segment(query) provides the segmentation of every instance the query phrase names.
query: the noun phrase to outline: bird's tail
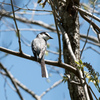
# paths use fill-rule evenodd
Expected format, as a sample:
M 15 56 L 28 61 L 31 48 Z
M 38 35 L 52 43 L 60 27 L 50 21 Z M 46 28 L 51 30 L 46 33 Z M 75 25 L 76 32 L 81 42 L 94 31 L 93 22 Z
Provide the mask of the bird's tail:
M 48 74 L 45 63 L 44 59 L 42 57 L 41 62 L 41 67 L 42 77 L 44 77 L 48 78 Z

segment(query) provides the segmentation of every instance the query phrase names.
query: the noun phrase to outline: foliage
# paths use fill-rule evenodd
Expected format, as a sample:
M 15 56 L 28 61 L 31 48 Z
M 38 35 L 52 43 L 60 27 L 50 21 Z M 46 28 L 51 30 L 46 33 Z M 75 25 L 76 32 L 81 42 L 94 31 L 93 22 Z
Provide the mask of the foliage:
M 100 88 L 99 84 L 100 82 L 99 78 L 100 74 L 98 72 L 94 72 L 96 71 L 92 68 L 92 64 L 91 66 L 90 63 L 85 62 L 87 63 L 83 63 L 81 59 L 78 61 L 80 62 L 76 62 L 77 66 L 77 68 L 85 72 L 84 73 L 85 74 L 84 77 L 88 79 L 88 83 L 92 82 L 94 84 L 100 94 Z M 63 76 L 63 80 L 62 80 L 64 83 L 68 81 L 68 76 L 64 75 L 66 76 Z M 88 70 L 88 72 L 86 71 L 84 71 L 83 67 L 84 68 L 85 66 Z
M 91 63 L 86 63 L 88 62 L 84 63 L 85 67 L 87 68 L 89 72 L 84 71 L 86 72 L 84 72 L 86 77 L 87 79 L 88 77 L 88 83 L 91 82 L 93 83 L 99 92 L 100 94 L 100 85 L 99 87 L 100 80 L 99 79 L 100 75 L 97 71 L 96 73 L 95 71 L 92 66 L 92 65 L 89 64 Z

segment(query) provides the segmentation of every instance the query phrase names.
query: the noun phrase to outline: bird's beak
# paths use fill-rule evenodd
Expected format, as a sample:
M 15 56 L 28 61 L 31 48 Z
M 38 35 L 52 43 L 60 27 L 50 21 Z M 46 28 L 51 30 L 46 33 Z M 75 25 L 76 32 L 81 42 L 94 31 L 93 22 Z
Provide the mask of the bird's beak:
M 51 36 L 48 38 L 53 39 Z

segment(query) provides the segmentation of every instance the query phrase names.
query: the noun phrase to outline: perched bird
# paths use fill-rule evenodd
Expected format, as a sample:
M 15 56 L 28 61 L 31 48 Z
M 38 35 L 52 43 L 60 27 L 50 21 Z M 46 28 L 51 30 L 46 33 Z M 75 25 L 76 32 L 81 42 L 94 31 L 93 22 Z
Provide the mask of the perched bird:
M 41 34 L 40 32 L 32 42 L 31 44 L 32 50 L 33 53 L 35 58 L 36 58 L 38 61 L 37 56 L 40 60 L 41 67 L 42 77 L 44 77 L 48 78 L 48 74 L 45 63 L 44 59 L 44 55 L 47 47 L 47 40 L 52 39 L 54 39 L 46 32 L 41 32 Z

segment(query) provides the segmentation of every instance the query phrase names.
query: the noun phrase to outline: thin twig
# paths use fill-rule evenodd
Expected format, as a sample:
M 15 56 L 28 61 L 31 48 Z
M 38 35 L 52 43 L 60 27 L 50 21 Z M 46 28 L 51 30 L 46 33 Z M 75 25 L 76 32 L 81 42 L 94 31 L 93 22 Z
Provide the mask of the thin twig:
M 47 12 L 53 12 L 49 10 L 43 10 L 31 9 L 27 8 L 27 9 L 19 7 L 15 5 L 13 5 L 13 6 L 22 10 L 34 11 L 38 11 Z M 7 5 L 11 5 L 12 4 L 1 2 L 0 3 Z
M 90 86 L 88 84 L 88 87 L 96 99 L 97 100 L 98 100 L 95 94 Z
M 92 45 L 100 47 L 100 43 L 96 43 L 89 41 L 87 41 L 87 43 L 92 44 Z M 87 40 L 83 39 L 79 39 L 84 42 Z
M 40 99 L 42 97 L 52 89 L 62 83 L 62 79 L 60 79 L 60 80 L 56 82 L 49 88 L 40 95 Z
M 17 93 L 21 100 L 24 100 L 18 88 L 16 83 L 12 77 L 9 71 L 0 63 L 0 67 L 3 69 L 10 79 L 15 88 Z
M 97 38 L 96 38 L 92 36 L 88 36 L 88 38 L 85 34 L 80 34 L 80 37 L 84 39 L 86 39 L 86 36 L 87 38 L 87 39 L 93 42 L 98 43 L 98 42 Z
M 31 20 L 33 20 L 34 19 L 35 11 L 32 11 L 31 14 L 32 15 L 31 18 L 32 16 Z M 37 5 L 37 3 L 34 3 L 34 9 L 36 9 Z
M 41 29 L 37 29 L 25 28 L 20 28 L 22 29 L 19 28 L 20 31 L 29 31 L 40 32 L 42 31 L 45 32 L 43 31 L 47 32 L 51 32 L 53 31 Z M 11 29 L 13 28 L 10 29 L 0 30 L 0 32 L 5 32 L 12 31 L 16 31 L 16 29 Z
M 100 22 L 100 18 L 99 18 L 96 16 L 90 13 L 85 10 L 84 10 L 81 8 L 74 5 L 74 8 L 79 11 L 79 12 L 84 14 L 85 15 L 91 16 L 90 17 L 95 19 L 96 20 Z
M 81 17 L 87 21 L 88 23 L 92 23 L 91 24 L 96 31 L 97 29 L 100 34 L 100 27 L 94 23 L 94 22 L 89 19 L 90 18 L 85 15 L 81 13 L 80 12 Z
M 100 55 L 100 52 L 95 49 L 94 48 L 90 46 L 90 47 L 85 48 L 84 50 L 91 49 Z
M 5 80 L 8 85 L 12 90 L 16 92 L 16 89 L 12 86 L 11 85 L 7 80 L 6 77 L 3 76 L 7 76 L 8 75 L 4 72 L 0 72 L 1 75 L 2 73 L 3 77 L 4 78 L 5 78 Z
M 81 52 L 80 57 L 81 59 L 82 54 L 87 42 L 90 29 L 92 22 L 93 16 L 91 19 L 90 25 L 89 23 L 89 28 L 88 28 L 86 40 L 83 47 Z M 95 2 L 93 4 L 93 8 L 92 17 L 94 12 L 95 6 L 95 4 L 97 0 L 95 0 Z M 80 14 L 84 17 L 85 17 L 82 13 Z
M 58 28 L 58 26 L 56 25 L 58 25 L 57 21 L 57 17 L 55 11 L 56 13 L 55 7 L 55 3 L 53 6 L 53 2 L 50 0 L 51 6 L 53 12 L 55 23 L 58 36 L 59 46 L 59 63 L 63 62 L 61 60 L 61 47 L 60 34 Z
M 80 57 L 81 58 L 83 52 L 87 42 L 90 29 L 91 24 L 90 22 L 89 27 L 87 33 L 86 41 L 85 42 L 81 52 Z
M 12 74 L 10 72 L 10 74 L 12 78 L 16 83 L 17 85 L 28 93 L 37 100 L 40 100 L 38 98 L 40 97 L 34 93 L 34 92 L 29 89 L 24 85 L 18 81 L 18 80 L 14 78 Z M 2 75 L 9 77 L 8 74 L 4 73 L 5 72 L 0 72 Z M 16 90 L 14 89 L 8 84 L 14 91 Z
M 7 81 L 5 77 L 3 78 L 5 78 L 4 87 L 5 95 L 5 99 L 8 100 L 6 87 L 6 81 Z
M 56 29 L 45 23 L 41 21 L 34 21 L 36 20 L 32 21 L 34 20 L 29 20 L 23 17 L 15 16 L 15 19 L 19 21 L 24 23 L 25 24 L 26 23 L 38 25 L 47 29 L 51 30 L 52 32 L 56 32 Z M 13 19 L 13 18 L 12 14 L 11 16 L 9 12 L 2 10 L 0 10 L 0 14 L 3 16 L 5 16 L 9 18 Z
M 50 67 L 54 70 L 55 70 L 57 74 L 59 74 L 62 78 L 63 76 L 62 72 L 61 74 L 60 71 L 58 69 L 53 66 L 48 66 Z
M 59 52 L 52 51 L 50 50 L 46 50 L 46 51 L 54 54 L 59 55 Z M 63 55 L 63 52 L 61 52 L 61 55 Z
M 97 35 L 97 37 L 100 44 L 100 33 L 94 26 L 93 28 L 94 31 Z
M 18 34 L 18 38 L 19 46 L 19 52 L 22 53 L 21 46 L 20 35 L 19 31 L 16 20 L 14 10 L 13 4 L 12 0 L 10 0 L 11 2 L 12 9 L 13 13 L 13 19 L 15 23 L 16 29 L 17 29 L 16 34 Z

